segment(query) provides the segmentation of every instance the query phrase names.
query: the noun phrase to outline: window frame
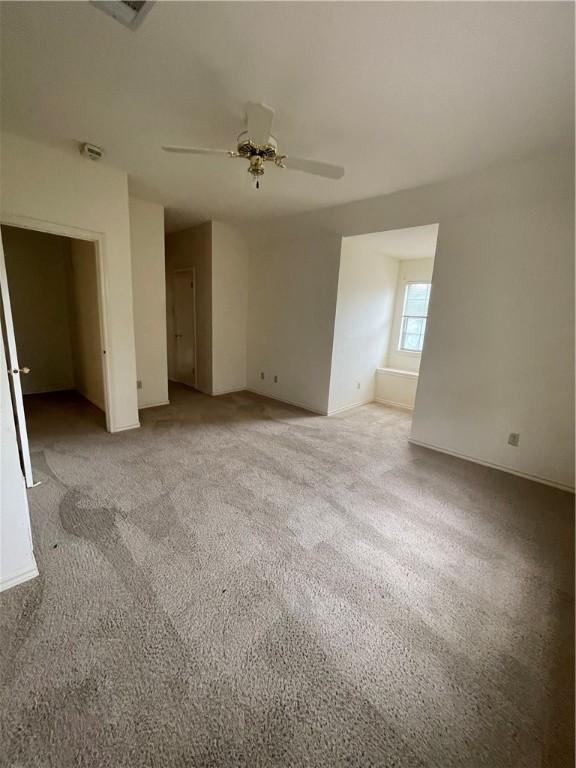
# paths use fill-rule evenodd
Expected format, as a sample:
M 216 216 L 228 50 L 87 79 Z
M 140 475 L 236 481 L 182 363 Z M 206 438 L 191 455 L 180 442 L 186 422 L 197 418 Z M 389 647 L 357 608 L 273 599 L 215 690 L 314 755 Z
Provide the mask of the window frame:
M 400 318 L 400 331 L 398 340 L 397 351 L 405 354 L 418 355 L 422 354 L 426 331 L 432 287 L 432 280 L 411 280 L 405 282 L 402 310 Z M 408 298 L 409 287 L 414 284 L 421 285 L 429 285 L 427 310 L 426 315 L 407 315 L 405 310 Z M 422 335 L 422 348 L 418 350 L 407 349 L 402 346 L 405 334 L 405 321 L 410 318 L 426 320 L 424 331 Z

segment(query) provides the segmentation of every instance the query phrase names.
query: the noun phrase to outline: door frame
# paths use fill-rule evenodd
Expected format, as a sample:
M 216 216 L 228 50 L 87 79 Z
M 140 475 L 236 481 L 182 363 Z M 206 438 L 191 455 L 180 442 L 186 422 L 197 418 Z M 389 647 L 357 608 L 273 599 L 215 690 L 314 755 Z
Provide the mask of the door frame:
M 29 488 L 35 485 L 33 477 L 22 391 L 19 363 L 14 329 L 3 242 L 0 235 L 0 298 L 2 306 L 2 318 L 0 318 L 0 333 L 6 337 L 2 344 L 6 360 L 6 364 L 10 402 L 13 413 L 16 436 L 25 486 Z
M 197 338 L 197 292 L 196 271 L 196 267 L 182 267 L 172 270 L 171 280 L 172 282 L 172 303 L 173 335 L 172 343 L 173 347 L 173 356 L 175 363 L 176 374 L 178 375 L 177 364 L 178 360 L 176 330 L 177 329 L 176 314 L 176 297 L 175 282 L 177 274 L 188 273 L 192 273 L 194 307 L 193 318 L 193 322 L 194 330 L 193 334 L 194 354 L 194 384 L 192 385 L 194 389 L 198 388 Z
M 114 433 L 114 423 L 111 410 L 111 349 L 109 343 L 109 338 L 107 316 L 108 303 L 107 284 L 107 274 L 104 256 L 105 250 L 105 237 L 104 233 L 20 215 L 14 215 L 2 213 L 0 217 L 0 226 L 11 226 L 94 243 L 96 267 L 99 325 L 101 348 L 101 359 L 104 389 L 106 430 Z

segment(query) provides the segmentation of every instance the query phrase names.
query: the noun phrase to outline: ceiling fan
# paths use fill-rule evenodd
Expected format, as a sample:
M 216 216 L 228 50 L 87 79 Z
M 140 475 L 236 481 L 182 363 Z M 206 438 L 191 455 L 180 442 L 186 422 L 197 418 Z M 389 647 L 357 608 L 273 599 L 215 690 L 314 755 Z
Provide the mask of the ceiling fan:
M 163 150 L 174 153 L 212 155 L 224 155 L 234 158 L 244 158 L 249 160 L 248 172 L 251 176 L 257 189 L 260 187 L 260 177 L 264 175 L 265 162 L 271 162 L 278 167 L 299 171 L 331 179 L 340 179 L 344 174 L 344 168 L 332 164 L 289 156 L 279 153 L 276 138 L 271 134 L 273 118 L 275 113 L 273 109 L 261 103 L 249 102 L 246 105 L 246 129 L 238 137 L 236 150 L 215 149 L 175 146 L 162 146 Z

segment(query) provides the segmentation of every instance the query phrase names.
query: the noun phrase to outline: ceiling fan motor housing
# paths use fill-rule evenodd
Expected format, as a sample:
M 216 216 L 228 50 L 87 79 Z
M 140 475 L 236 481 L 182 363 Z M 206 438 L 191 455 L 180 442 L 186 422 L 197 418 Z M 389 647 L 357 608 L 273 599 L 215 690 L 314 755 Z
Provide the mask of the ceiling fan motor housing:
M 277 143 L 274 137 L 270 136 L 267 143 L 263 145 L 256 144 L 249 136 L 247 132 L 242 132 L 238 138 L 237 151 L 240 156 L 250 158 L 257 156 L 267 160 L 275 160 L 277 153 Z

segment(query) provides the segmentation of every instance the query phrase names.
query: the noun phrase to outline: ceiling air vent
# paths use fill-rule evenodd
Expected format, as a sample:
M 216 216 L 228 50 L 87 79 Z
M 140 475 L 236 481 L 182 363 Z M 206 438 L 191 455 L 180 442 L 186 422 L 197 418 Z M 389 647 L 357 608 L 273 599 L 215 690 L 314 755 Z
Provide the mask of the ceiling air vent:
M 142 22 L 153 4 L 153 0 L 91 0 L 92 4 L 130 29 L 135 30 Z

